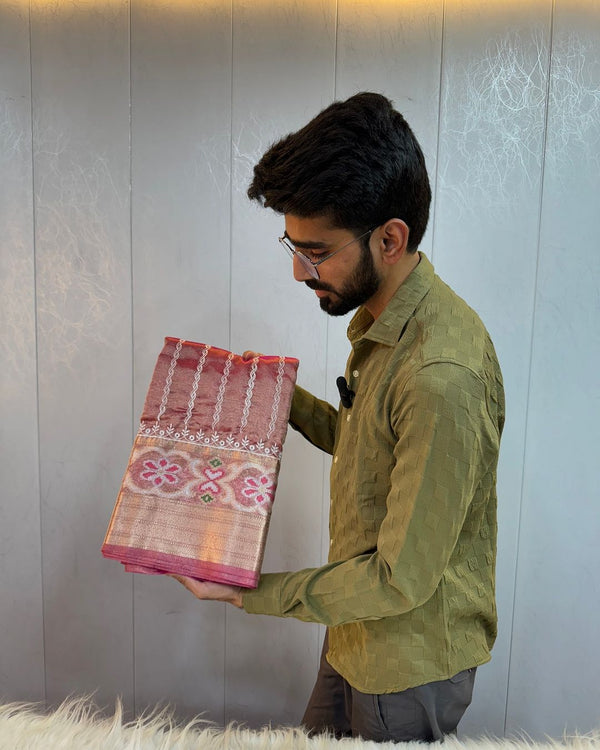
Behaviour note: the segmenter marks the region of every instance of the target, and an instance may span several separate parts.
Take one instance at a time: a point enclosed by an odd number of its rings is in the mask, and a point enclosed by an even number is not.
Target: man
[[[496,470],[504,413],[503,383],[493,346],[479,317],[435,275],[431,263],[417,250],[427,224],[431,194],[423,154],[409,126],[384,96],[364,92],[328,107],[304,127],[272,146],[257,164],[248,195],[286,217],[282,242],[292,256],[294,277],[315,292],[323,311],[337,316],[359,307],[347,330],[352,347],[341,389],[342,402],[338,410],[296,387],[289,423],[315,445],[332,454],[329,563],[315,569],[263,575],[257,589],[250,591],[183,578],[178,579],[199,598],[226,600],[250,612],[292,617],[328,626],[319,675],[302,723],[312,732],[328,731],[380,741],[436,740],[453,731],[470,702],[476,666],[488,661],[496,633],[494,578],[496,547]]]

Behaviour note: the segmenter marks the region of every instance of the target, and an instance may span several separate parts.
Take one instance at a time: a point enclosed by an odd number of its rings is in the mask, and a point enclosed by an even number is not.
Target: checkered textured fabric
[[[332,454],[329,564],[298,572],[263,575],[257,590],[243,596],[246,611],[294,617],[329,625],[329,661],[354,688],[369,693],[393,692],[442,679],[487,661],[496,636],[495,575],[496,537],[496,469],[504,415],[504,398],[501,374],[492,343],[477,314],[436,276],[428,259],[421,254],[421,261],[376,321],[361,307],[347,329],[352,348],[345,376],[356,395],[352,407],[338,410],[296,387],[290,423],[316,445]]]

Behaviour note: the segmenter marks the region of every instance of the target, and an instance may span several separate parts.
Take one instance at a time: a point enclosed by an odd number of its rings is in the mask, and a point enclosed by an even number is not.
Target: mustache
[[[315,279],[310,279],[304,281],[307,287],[313,290],[317,290],[333,292],[335,291],[330,285],[322,283]]]

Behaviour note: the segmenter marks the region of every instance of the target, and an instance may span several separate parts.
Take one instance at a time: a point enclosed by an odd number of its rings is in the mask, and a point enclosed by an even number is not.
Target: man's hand
[[[242,588],[206,581],[201,581],[187,576],[170,574],[171,577],[178,581],[195,596],[201,600],[212,600],[230,603],[239,608],[242,607]]]

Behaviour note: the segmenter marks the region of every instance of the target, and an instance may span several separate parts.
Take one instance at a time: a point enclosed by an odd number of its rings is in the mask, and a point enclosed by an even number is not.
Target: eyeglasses
[[[317,266],[329,259],[344,249],[372,233],[378,227],[374,227],[335,250],[316,260],[311,260],[306,253],[295,249],[288,238],[285,234],[277,239],[286,250],[292,258],[297,257],[302,266],[313,278],[318,279],[320,278]]]

